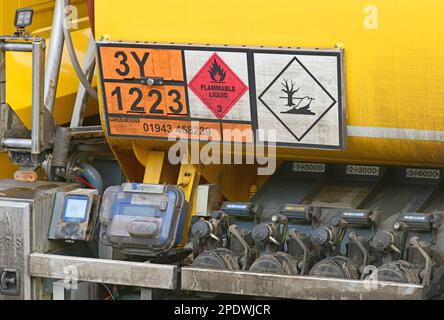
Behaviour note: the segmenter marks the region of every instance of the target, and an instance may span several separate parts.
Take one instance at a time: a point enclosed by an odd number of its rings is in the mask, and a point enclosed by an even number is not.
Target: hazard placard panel
[[[279,146],[300,148],[345,149],[345,115],[343,50],[319,50],[246,48],[181,45],[169,44],[108,42],[98,41],[98,59],[108,135],[116,137],[164,140],[182,138],[193,140],[247,143],[275,143]]]
[[[308,52],[259,52],[254,54],[258,124],[258,130],[276,130],[277,143],[283,145],[328,146],[340,148],[343,144],[343,121],[342,72],[340,56],[334,52]]]

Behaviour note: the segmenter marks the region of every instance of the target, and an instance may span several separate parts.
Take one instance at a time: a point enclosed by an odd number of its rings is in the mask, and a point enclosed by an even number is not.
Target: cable
[[[97,91],[93,89],[91,85],[87,79],[79,63],[72,40],[70,32],[68,29],[67,23],[64,18],[62,25],[63,31],[69,56],[72,64],[77,75],[81,83],[90,96],[96,100],[98,100],[98,95]],[[88,66],[90,67],[92,63],[89,63]],[[63,12],[63,17],[65,17],[65,13]],[[63,6],[62,9],[63,10]]]
[[[95,189],[94,186],[92,186],[89,182],[82,178],[78,176],[75,176],[74,174],[74,178],[79,181],[86,185],[87,186],[91,189]]]
[[[101,283],[101,284],[107,291],[109,293],[112,300],[115,300],[115,298],[113,294],[109,288],[105,284]]]

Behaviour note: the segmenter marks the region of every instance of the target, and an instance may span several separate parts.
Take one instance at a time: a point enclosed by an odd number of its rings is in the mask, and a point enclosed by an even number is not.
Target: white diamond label
[[[344,144],[343,109],[344,105],[342,91],[343,86],[342,79],[342,56],[337,52],[332,52],[330,56],[327,52],[308,52],[299,54],[274,54],[258,53],[254,55],[255,66],[257,101],[258,129],[273,129],[277,131],[277,143],[305,147],[341,148]]]

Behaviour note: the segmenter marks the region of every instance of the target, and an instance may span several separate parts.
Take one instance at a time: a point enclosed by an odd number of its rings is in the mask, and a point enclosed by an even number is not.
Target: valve
[[[371,248],[379,255],[383,262],[398,260],[403,258],[405,251],[408,235],[408,224],[401,222],[394,223],[393,230],[389,231],[381,230],[377,232],[373,238],[370,243]]]
[[[210,221],[208,221],[202,218],[197,222],[193,225],[191,233],[192,235],[193,250],[193,254],[195,258],[200,254],[206,250],[210,250],[218,248],[227,246],[227,233],[229,225],[229,217],[225,213],[220,211],[212,212],[212,217]]]
[[[313,231],[310,238],[312,242],[318,257],[326,257],[335,255],[339,254],[340,248],[346,232],[347,226],[347,222],[343,219],[337,217],[333,219],[333,220],[330,226],[323,226]]]
[[[263,223],[255,226],[252,232],[252,236],[254,240],[256,247],[257,255],[259,256],[263,254],[270,254],[274,253],[278,251],[283,251],[284,244],[286,236],[288,225],[288,218],[280,214],[272,215],[271,223]]]

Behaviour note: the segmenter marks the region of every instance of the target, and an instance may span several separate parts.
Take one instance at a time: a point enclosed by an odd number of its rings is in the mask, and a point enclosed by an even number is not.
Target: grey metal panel
[[[374,182],[360,182],[342,181],[335,179],[324,181],[323,185],[317,190],[317,192],[310,197],[306,198],[303,203],[315,206],[334,208],[358,208],[361,203],[366,199],[372,190],[376,183]]]
[[[27,261],[31,252],[46,252],[62,247],[63,243],[48,240],[48,234],[53,208],[55,194],[58,192],[68,191],[78,188],[76,184],[65,184],[41,181],[33,183],[10,180],[0,180],[0,203],[4,203],[3,211],[9,212],[15,208],[24,206],[29,208],[26,214],[20,211],[14,211],[16,216],[17,221],[22,221],[20,225],[16,224],[14,227],[15,233],[22,234],[27,237],[26,243],[27,247],[26,252],[17,256],[14,264],[27,267]],[[26,295],[18,297],[11,296],[10,298],[21,299],[36,299],[36,300],[48,298],[44,293],[43,286],[41,279],[30,279],[28,275],[19,281],[28,281],[31,283],[24,285]],[[10,247],[6,250],[4,247],[0,249],[2,255],[16,255],[15,247]],[[8,226],[0,220],[0,238],[8,233],[1,228],[8,228]],[[21,215],[23,220],[19,220]]]
[[[369,282],[349,280],[303,277],[262,274],[188,268],[182,268],[181,273],[182,290],[240,295],[266,297],[295,299],[318,300],[341,300],[345,299],[356,300],[377,300],[381,299],[402,300],[422,300],[423,287],[416,285],[381,282],[377,285],[370,286]]]
[[[14,270],[17,274],[18,290],[17,294],[12,295],[0,293],[0,300],[4,300],[31,299],[31,283],[28,270],[27,258],[30,253],[30,225],[31,205],[28,203],[24,203],[4,201],[0,201],[0,273],[5,270]]]
[[[144,288],[167,289],[175,289],[177,285],[177,267],[169,265],[159,265],[155,264],[110,260],[83,258],[33,253],[30,257],[29,261],[31,277],[61,279],[65,279],[68,274],[72,275],[72,280],[99,283],[132,286]]]
[[[307,173],[295,172],[293,169],[294,162],[288,161],[282,164],[274,175],[270,177],[267,181],[251,200],[251,202],[262,205],[264,210],[263,218],[266,220],[272,215],[280,211],[285,204],[300,204],[303,200],[305,198],[319,186],[325,173]]]

